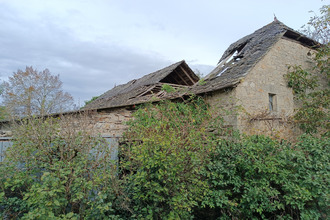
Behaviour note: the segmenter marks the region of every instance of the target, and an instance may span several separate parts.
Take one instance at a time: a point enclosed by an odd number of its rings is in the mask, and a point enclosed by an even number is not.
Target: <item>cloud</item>
[[[0,1],[0,78],[4,79],[18,69],[23,69],[27,66],[32,66],[40,70],[47,68],[54,74],[59,74],[63,82],[64,89],[73,95],[80,103],[106,91],[114,86],[155,71],[172,63],[185,59],[193,70],[197,69],[205,76],[218,61],[222,53],[231,43],[263,26],[272,21],[274,12],[281,21],[289,26],[297,29],[307,21],[310,15],[305,14],[312,9],[316,11],[323,3],[307,4],[308,0],[299,0],[289,1],[279,0],[271,3],[264,1],[243,1],[225,2],[213,0],[205,1],[186,0],[178,1],[153,1],[149,0],[131,1],[88,0],[84,1],[74,0],[50,0],[46,1],[36,0],[25,1],[21,0]],[[294,6],[295,12],[291,13]]]
[[[14,9],[5,5],[1,5],[0,18],[0,44],[4,46],[0,55],[0,74],[3,79],[19,69],[25,69],[25,66],[32,66],[40,71],[47,68],[54,74],[59,74],[64,86],[64,89],[74,96],[77,102],[82,103],[94,96],[99,95],[111,88],[116,84],[121,84],[133,79],[154,71],[162,67],[168,66],[171,62],[155,52],[144,52],[109,43],[110,42],[83,41],[72,33],[72,30],[55,22],[53,18],[43,16],[43,20],[39,20],[27,19],[19,15]]]

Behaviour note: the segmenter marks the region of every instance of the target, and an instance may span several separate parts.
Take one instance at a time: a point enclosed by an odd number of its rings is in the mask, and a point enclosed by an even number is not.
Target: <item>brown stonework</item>
[[[277,42],[259,62],[255,65],[241,82],[228,94],[222,92],[214,93],[214,95],[205,99],[213,106],[220,105],[223,107],[230,106],[234,103],[241,107],[236,118],[232,115],[228,122],[245,134],[265,134],[287,139],[297,136],[300,132],[290,121],[296,107],[298,107],[294,100],[292,90],[288,87],[284,77],[288,70],[288,65],[300,65],[304,68],[308,69],[312,69],[313,63],[312,58],[306,54],[312,50],[296,42],[283,38]],[[272,96],[274,107],[271,111],[269,108],[270,96]]]
[[[132,111],[124,108],[118,108],[114,109],[110,110],[112,111],[106,110],[93,113],[92,122],[91,120],[90,128],[94,130],[94,132],[95,132],[103,136],[110,137],[121,137],[123,133],[127,127],[126,123],[130,118],[131,120]]]

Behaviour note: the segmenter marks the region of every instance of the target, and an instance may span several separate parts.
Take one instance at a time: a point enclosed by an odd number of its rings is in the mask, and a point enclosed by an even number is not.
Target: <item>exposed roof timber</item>
[[[287,30],[284,34],[283,36],[288,38],[291,39],[295,40],[303,44],[303,45],[315,48],[317,48],[321,46],[321,44],[301,34],[297,32],[291,30]]]
[[[188,68],[190,67],[186,67],[185,63],[181,63],[183,64],[179,66],[175,69],[168,75],[163,79],[159,82],[166,82],[168,83],[176,81],[176,83],[180,85],[180,84],[187,85],[192,85],[199,80],[197,76],[195,75],[193,71]]]
[[[178,70],[177,72],[177,68],[174,72],[178,74],[175,75],[177,76],[185,83],[183,84],[190,85],[184,78],[184,76],[183,78]]]
[[[156,86],[152,86],[145,91],[137,95],[137,96],[131,98],[139,97],[143,96],[154,89]]]
[[[180,68],[189,79],[190,79],[191,83],[190,85],[193,85],[196,81],[193,80],[187,72],[181,65]]]
[[[180,84],[183,82],[179,82],[181,81],[175,76],[177,75],[173,75],[172,73],[170,74],[160,81],[160,82],[167,83]]]
[[[186,88],[192,84],[190,80],[194,81],[198,81],[198,77],[183,60],[167,67],[139,78],[140,79],[133,80],[125,84],[117,86],[103,94],[97,99],[91,103],[85,106],[84,109],[101,109],[132,105],[149,101],[154,97],[158,97],[165,98],[171,97],[178,93],[182,93],[182,91],[186,91],[189,89],[178,90],[172,94],[167,93],[161,90],[163,84],[171,85],[174,88]]]

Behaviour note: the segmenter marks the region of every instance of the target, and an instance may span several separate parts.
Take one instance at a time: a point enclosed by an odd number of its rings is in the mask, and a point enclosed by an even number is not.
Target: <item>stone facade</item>
[[[312,50],[296,42],[282,37],[268,52],[249,72],[241,81],[229,94],[223,93],[217,93],[208,99],[212,106],[217,105],[228,106],[235,105],[241,107],[236,118],[231,117],[230,122],[243,133],[248,134],[265,134],[287,139],[297,136],[301,131],[289,122],[297,105],[294,100],[292,89],[288,87],[284,77],[288,70],[288,65],[300,65],[304,68],[311,69],[313,65],[313,61],[310,55]]]

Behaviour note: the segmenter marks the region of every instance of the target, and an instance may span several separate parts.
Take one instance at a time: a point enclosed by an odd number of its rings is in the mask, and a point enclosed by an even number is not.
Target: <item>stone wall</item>
[[[238,101],[236,97],[236,90],[233,88],[229,88],[231,89],[227,89],[213,92],[208,94],[204,97],[206,102],[210,105],[210,110],[212,115],[216,117],[216,116],[220,116],[224,118],[224,121],[225,125],[230,126],[237,128],[237,115],[239,110],[238,105]]]
[[[90,128],[92,129],[97,133],[103,136],[112,137],[121,137],[123,133],[127,127],[126,123],[132,116],[132,111],[124,108],[117,108],[113,109],[101,110],[93,114],[92,121]]]
[[[69,113],[61,115],[57,115],[51,116],[56,118],[60,117],[62,125],[61,124],[62,129],[75,129],[88,130],[91,134],[96,135],[100,135],[104,137],[121,137],[123,133],[127,127],[126,123],[132,116],[132,110],[128,110],[125,108],[112,108],[114,109],[109,109],[94,111]],[[8,137],[12,136],[12,122],[3,122],[0,126],[0,137]]]
[[[240,83],[228,94],[221,92],[216,93],[208,99],[211,105],[219,104],[225,106],[230,106],[234,103],[238,109],[236,120],[233,114],[228,122],[243,133],[250,134],[263,134],[275,136],[279,138],[291,139],[299,135],[301,131],[293,125],[291,118],[297,105],[294,100],[291,88],[287,87],[287,83],[284,78],[284,74],[288,73],[288,65],[301,65],[302,67],[311,69],[313,65],[312,57],[308,55],[311,49],[291,40],[282,38],[278,41],[268,52],[252,69]],[[270,95],[272,100],[272,109],[270,109]],[[230,95],[230,99],[226,96]]]

